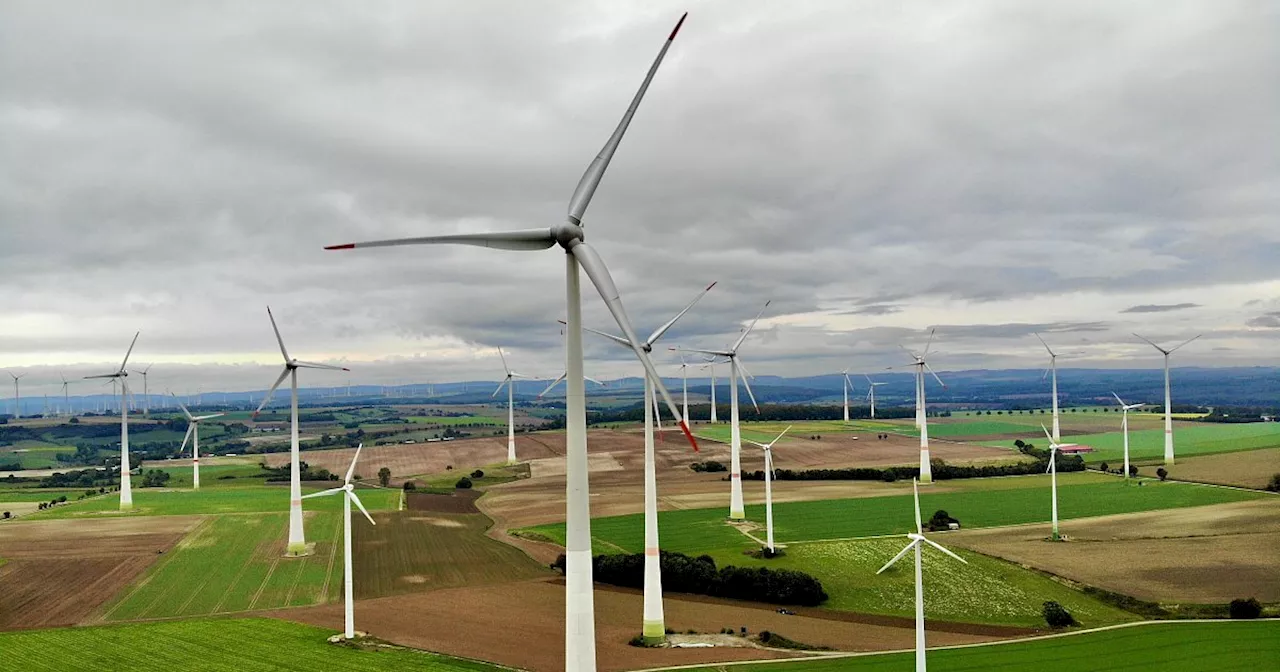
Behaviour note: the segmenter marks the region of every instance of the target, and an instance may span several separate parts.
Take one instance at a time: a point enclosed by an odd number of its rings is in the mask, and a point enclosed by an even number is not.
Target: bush
[[[728,468],[723,464],[717,461],[709,461],[705,462],[695,462],[690,465],[691,469],[696,472],[723,472],[728,471]]]
[[[10,511],[4,511],[3,514],[3,519],[7,519],[11,518],[11,514],[12,515]]]
[[[1138,469],[1136,465],[1131,464],[1129,468],[1130,477],[1138,477]]]
[[[1246,599],[1235,599],[1230,602],[1228,611],[1231,619],[1255,619],[1260,617],[1262,612],[1262,607],[1256,598],[1250,598]]]
[[[1162,481],[1167,480],[1168,472],[1164,467],[1159,467],[1156,472],[1157,477]]]
[[[416,483],[413,481],[406,481],[403,485],[403,490],[407,491],[411,491],[416,490]]]
[[[951,523],[959,524],[960,521],[951,517],[945,510],[937,510],[926,524],[926,528],[930,531],[942,531],[949,530]]]
[[[1060,628],[1075,625],[1077,622],[1063,606],[1054,601],[1045,601],[1043,605],[1042,613],[1045,620],[1048,625],[1053,628]]]
[[[472,488],[473,484],[470,478],[464,476],[456,482],[455,487],[457,489],[468,489]]]
[[[1274,492],[1280,492],[1280,473],[1275,473],[1277,474],[1273,474],[1269,483],[1266,487],[1266,490]]]
[[[471,478],[479,479],[484,477],[484,472],[479,469],[475,469],[471,474]]]
[[[1104,472],[1108,472],[1109,470],[1109,464],[1105,462],[1104,462],[1100,464],[1100,470]]]

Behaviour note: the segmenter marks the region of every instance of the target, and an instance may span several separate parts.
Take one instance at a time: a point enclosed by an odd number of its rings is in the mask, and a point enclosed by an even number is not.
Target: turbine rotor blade
[[[200,416],[196,416],[190,419],[198,422],[199,421],[221,417],[225,415],[225,413],[216,413],[212,414]]]
[[[923,541],[938,550],[965,564],[969,564],[964,559],[951,551],[936,543],[924,537]]]
[[[654,331],[649,337],[645,343],[651,346],[655,343],[684,315],[704,296],[718,283],[712,282],[687,305],[683,309],[667,322]]]
[[[655,58],[641,85],[616,128],[597,156],[590,163],[573,192],[568,206],[567,217],[572,223],[580,225],[583,216],[631,121],[663,59],[686,17],[687,12],[680,19]]]
[[[555,245],[556,240],[551,228],[542,228],[503,232],[458,234],[369,241],[326,246],[325,250],[336,250],[373,247],[384,247],[427,244],[459,244],[514,251],[529,251],[547,249]]]
[[[350,371],[350,369],[344,367],[320,363],[302,361],[300,360],[293,360],[292,364],[296,368],[306,368],[327,370]]]
[[[347,496],[365,516],[369,521],[372,524],[376,525],[376,523],[372,518],[368,511],[354,491],[345,491]]]
[[[740,381],[746,390],[754,408],[757,414],[759,413],[759,408],[748,381],[748,376],[744,375],[740,377]]]
[[[736,353],[739,348],[761,317],[763,313],[771,303],[771,300],[768,300],[751,323],[738,339],[730,350],[732,352]]]
[[[140,331],[135,333],[135,336],[131,343],[124,359],[120,368],[120,372],[124,372],[129,358],[138,338],[140,334]],[[23,374],[24,377],[26,374]]]
[[[924,366],[928,371],[943,388],[947,387],[946,385],[938,376],[927,363],[924,363]]]
[[[918,488],[918,479],[913,479],[914,510],[915,514],[915,519],[917,534],[921,535],[923,534],[921,513],[920,508]]]
[[[185,406],[181,402],[176,395],[171,394],[174,398],[176,403],[177,403],[187,419],[189,420],[193,420],[193,416]]]
[[[601,331],[586,327],[582,327],[584,331],[590,332],[611,340],[620,345],[627,348],[631,348],[631,342],[621,337]]]
[[[1170,349],[1167,353],[1171,353],[1190,343],[1191,342],[1196,340],[1204,334],[1199,334],[1189,339]]]
[[[350,483],[363,444],[361,442],[358,446],[348,470],[344,478],[344,483]]]
[[[768,444],[770,448],[778,442],[792,427],[792,425],[788,425],[775,439]]]
[[[1040,337],[1038,333],[1034,332],[1033,333],[1046,349],[1051,356],[1051,357],[1055,357],[1055,354],[1049,347],[1042,337]]]
[[[280,375],[265,395],[258,408],[254,411],[253,415],[256,417],[263,409],[271,399],[275,391],[290,373],[290,369],[287,365]]]
[[[276,338],[285,361],[289,362],[290,358],[287,352],[270,307],[268,305],[267,310]]]
[[[187,430],[182,443],[180,447],[179,454],[185,451],[185,448],[189,439],[191,438],[192,431],[196,426],[194,422],[189,422]]]
[[[498,347],[497,350],[500,356],[505,372],[510,376],[511,371],[505,360],[505,356],[504,355],[501,347]]]
[[[1042,424],[1042,429],[1044,432],[1052,447],[1054,444],[1052,436],[1043,423]]]
[[[1153,347],[1167,356],[1170,352],[1161,347],[1150,340],[1134,332],[1130,332],[1135,336],[1139,338],[1149,344]]]
[[[510,380],[510,376],[506,377],[503,380],[491,395],[491,398],[496,397],[496,396]]]
[[[549,385],[537,396],[540,398],[553,389],[557,385],[565,379],[567,373],[562,373]]]
[[[1125,407],[1126,405],[1118,396],[1113,390],[1113,396],[1122,407]]]
[[[927,342],[926,347],[923,352],[922,357],[927,356],[931,347],[932,341],[936,332],[936,327],[931,329],[929,337]]]
[[[305,499],[331,495],[344,492],[346,491],[342,486],[337,488],[333,488],[318,492],[302,495],[301,499]]]
[[[885,571],[909,553],[916,545],[919,542],[914,540],[909,544],[881,568],[876,573],[877,575]]]

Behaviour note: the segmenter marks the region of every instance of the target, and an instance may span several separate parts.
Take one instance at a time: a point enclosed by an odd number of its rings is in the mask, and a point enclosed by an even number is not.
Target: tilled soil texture
[[[94,520],[51,520],[0,525],[0,556],[8,560],[0,569],[0,630],[71,625],[83,622],[139,576],[202,520],[198,515],[131,518],[105,518]]]
[[[1249,595],[1265,602],[1280,601],[1280,566],[1273,560],[1280,555],[1280,498],[1273,499],[1066,521],[1061,528],[1070,541],[1059,543],[1045,541],[1046,525],[960,531],[946,537],[953,544],[1037,568],[1086,584],[1151,601],[1170,602],[1221,603]]]
[[[1280,472],[1280,449],[1272,448],[1182,458],[1178,458],[1175,465],[1168,468],[1171,478],[1206,483],[1211,483],[1258,489],[1263,489],[1268,485],[1273,475]],[[1140,468],[1140,474],[1154,478],[1160,464]]]
[[[444,513],[479,513],[480,511],[476,506],[476,499],[483,493],[476,490],[462,490],[456,490],[450,494],[425,493],[417,492],[405,492],[405,507],[411,511],[424,511]]]
[[[399,644],[490,661],[537,671],[564,670],[564,587],[547,580],[537,580],[512,584],[452,589],[359,602],[356,606],[356,627]],[[766,629],[801,642],[844,650],[883,650],[911,648],[914,644],[914,629],[777,614],[775,610],[725,604],[683,600],[667,596],[664,606],[667,626],[677,631],[719,632],[723,627],[746,627],[752,635]],[[599,669],[607,671],[791,656],[786,652],[733,648],[685,649],[654,649],[628,646],[629,639],[639,632],[642,610],[641,594],[600,589],[595,592],[597,659]],[[341,604],[285,611],[269,615],[339,629],[343,616]],[[931,631],[928,643],[937,646],[987,641],[992,637]]]
[[[373,513],[377,525],[370,525],[362,517],[353,522],[354,535],[355,595],[360,599],[426,591],[452,587],[505,583],[550,575],[551,571],[510,546],[485,536],[484,532],[492,522],[481,513],[464,514],[411,511]]]
[[[461,473],[466,473],[475,468],[506,461],[507,454],[506,436],[423,443],[376,446],[365,446],[360,455],[359,472],[368,476],[376,473],[383,467],[390,469],[394,483],[399,483],[405,478],[427,474],[444,473],[449,465]],[[516,453],[522,461],[559,455],[563,453],[563,438],[552,435],[542,437],[535,435],[516,436]],[[354,454],[354,448],[303,451],[300,458],[312,467],[321,467],[338,474],[345,473]],[[289,463],[289,453],[282,452],[263,455],[269,467],[278,467]]]

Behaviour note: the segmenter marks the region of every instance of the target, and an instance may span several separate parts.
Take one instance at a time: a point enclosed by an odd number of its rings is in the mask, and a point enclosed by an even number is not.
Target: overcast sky
[[[1206,333],[1175,357],[1180,365],[1280,364],[1280,6],[1273,2],[695,2],[58,2],[9,0],[0,14],[0,366],[27,373],[30,394],[51,390],[59,374],[112,368],[139,329],[135,363],[154,363],[153,387],[247,389],[269,386],[279,359],[264,307],[271,305],[294,357],[348,362],[354,383],[496,378],[500,344],[517,370],[554,376],[562,369],[563,257],[558,248],[535,253],[435,246],[324,253],[322,245],[366,239],[549,226],[561,223],[573,186],[614,126],[677,17],[690,12],[584,221],[589,238],[610,266],[638,331],[648,333],[712,280],[720,283],[668,336],[668,344],[723,348],[768,298],[774,301],[742,352],[756,375],[881,369],[904,359],[896,344],[919,346],[936,325],[939,370],[1043,366],[1036,329],[1080,366],[1155,367],[1159,355],[1129,332],[1170,343]],[[589,339],[587,372],[601,377],[635,374],[628,353]],[[583,278],[586,324],[612,329],[611,319]],[[302,384],[324,385],[333,375],[309,371]]]

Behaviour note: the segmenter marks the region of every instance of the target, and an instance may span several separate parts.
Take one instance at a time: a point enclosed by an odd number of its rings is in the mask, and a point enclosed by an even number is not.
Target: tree
[[[380,468],[377,475],[380,485],[384,487],[388,487],[391,476],[391,472],[389,468],[384,466]]]
[[[1156,472],[1157,477],[1162,481],[1167,480],[1168,472],[1164,467],[1159,467]]]
[[[471,474],[471,478],[479,479],[484,477],[484,472],[479,469],[475,469]]]
[[[1045,620],[1048,625],[1053,628],[1060,628],[1075,625],[1076,621],[1064,607],[1055,601],[1045,601],[1043,605],[1042,613]]]
[[[958,520],[953,518],[944,510],[937,510],[926,524],[927,529],[931,531],[944,531],[950,529],[950,523],[960,524]]]
[[[464,476],[456,482],[455,487],[457,489],[468,489],[472,488],[473,484],[470,478]]]
[[[1249,598],[1247,599],[1235,599],[1230,602],[1229,607],[1229,614],[1231,619],[1255,619],[1261,616],[1262,609],[1261,605],[1256,598]]]
[[[1137,477],[1138,473],[1138,466],[1130,464],[1129,468],[1129,472],[1130,477]]]
[[[11,512],[9,511],[4,511],[3,514],[3,519],[7,519],[11,518]]]
[[[1100,470],[1106,473],[1109,469],[1109,464],[1105,462],[1104,462],[1100,464]]]
[[[406,491],[411,491],[416,490],[416,482],[409,480],[411,481],[406,481],[403,485],[403,489]]]
[[[1271,478],[1269,483],[1266,487],[1266,490],[1274,492],[1280,492],[1280,473],[1275,473]]]

